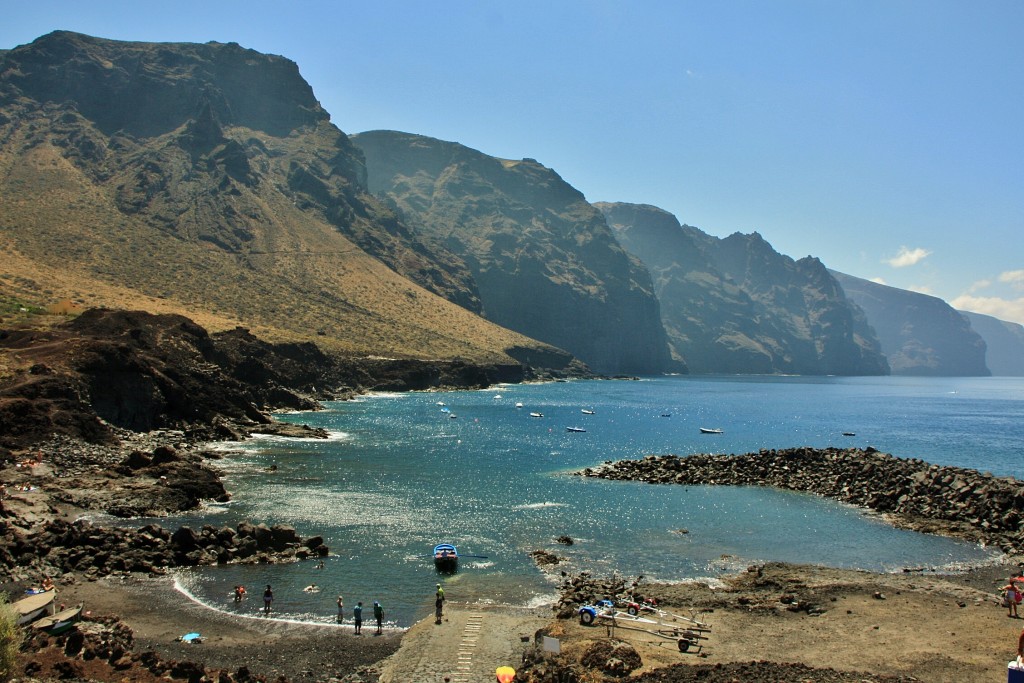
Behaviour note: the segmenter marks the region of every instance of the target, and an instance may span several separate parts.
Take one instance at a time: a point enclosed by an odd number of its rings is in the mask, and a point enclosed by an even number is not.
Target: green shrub
[[[5,595],[0,594],[0,681],[7,681],[13,676],[16,660],[24,634],[17,623],[17,617],[15,612],[9,604]]]

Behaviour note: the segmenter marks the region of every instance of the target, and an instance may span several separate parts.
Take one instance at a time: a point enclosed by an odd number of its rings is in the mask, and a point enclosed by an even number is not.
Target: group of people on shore
[[[435,624],[442,624],[445,593],[441,584],[437,582],[435,596]],[[352,617],[354,628],[354,634],[358,635],[362,634],[363,613],[363,604],[360,600],[352,609]],[[384,609],[380,601],[374,601],[372,614],[376,622],[376,634],[380,635],[383,631]],[[275,597],[271,584],[266,584],[263,594],[263,613],[266,615],[270,614]],[[342,595],[338,595],[336,600],[337,610],[337,624],[343,624],[345,617],[344,599]],[[233,591],[234,602],[240,602],[248,594],[244,585],[235,585]],[[320,587],[315,584],[311,584],[302,590],[305,592],[312,593],[320,592]]]
[[[355,635],[362,635],[363,609],[363,604],[360,600],[352,610],[352,616]],[[376,622],[376,635],[383,634],[384,609],[380,601],[373,601],[373,617]],[[263,614],[270,614],[275,597],[271,584],[267,584],[263,592]],[[437,584],[437,594],[435,610],[437,617],[437,623],[440,623],[444,592],[440,584]],[[337,596],[337,624],[344,624],[344,602],[342,594]],[[248,593],[243,585],[236,585],[233,592],[234,602],[240,602]],[[314,584],[305,588],[303,592],[319,592],[319,588]]]
[[[352,613],[354,629],[354,634],[358,635],[362,634],[363,610],[363,604],[360,600],[353,609]],[[373,606],[373,616],[376,622],[376,635],[382,634],[384,611],[383,607],[379,601],[374,601]],[[344,623],[344,609],[343,596],[338,594],[337,601],[337,623],[340,624]]]

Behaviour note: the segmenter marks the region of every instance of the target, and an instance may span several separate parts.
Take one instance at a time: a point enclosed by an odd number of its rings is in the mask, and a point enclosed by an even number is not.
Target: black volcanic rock
[[[992,374],[998,376],[1024,376],[1024,325],[1005,321],[987,315],[964,311],[959,311],[969,322],[973,330],[982,337],[986,345],[985,362]]]
[[[936,297],[891,287],[834,271],[830,271],[839,282],[848,297],[864,310],[870,324],[876,332],[893,374],[920,376],[987,376],[991,374],[985,363],[986,348],[984,340],[973,330],[967,320],[944,301]]]
[[[59,433],[95,443],[114,443],[111,426],[140,432],[169,427],[208,430],[211,438],[233,438],[239,431],[227,423],[276,432],[269,413],[275,409],[311,410],[318,408],[315,398],[345,397],[359,391],[428,389],[443,387],[481,388],[500,382],[517,382],[537,377],[515,361],[487,366],[460,361],[420,361],[377,358],[357,359],[328,356],[312,343],[269,344],[241,328],[212,335],[189,319],[175,315],[153,315],[145,312],[90,309],[70,321],[46,330],[0,330],[0,351],[17,357],[32,368],[0,379],[0,448],[24,448]],[[174,463],[173,453],[158,451],[153,467]],[[563,352],[560,361],[568,365],[572,358]],[[124,463],[130,469],[141,465],[140,461]],[[554,352],[544,361],[559,362]],[[46,372],[32,371],[45,366]]]
[[[796,261],[779,254],[759,235],[734,234],[722,240],[680,223],[672,214],[652,206],[623,203],[597,203],[622,245],[647,265],[661,303],[662,316],[674,353],[681,357],[694,373],[884,375],[889,371],[862,313],[846,299],[840,287],[818,260],[809,257]]]
[[[369,189],[394,205],[425,240],[460,255],[476,280],[485,317],[503,326],[567,350],[597,370],[608,373],[650,373],[673,369],[648,273],[619,246],[600,213],[580,193],[551,170],[532,160],[513,161],[495,158],[455,143],[394,131],[373,131],[353,136],[353,141],[365,152]]]

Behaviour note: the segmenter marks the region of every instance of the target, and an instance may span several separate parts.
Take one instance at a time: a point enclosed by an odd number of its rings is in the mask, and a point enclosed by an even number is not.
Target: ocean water
[[[337,595],[344,595],[347,618],[356,602],[384,604],[388,624],[403,628],[432,612],[435,583],[442,582],[451,600],[518,605],[540,605],[553,598],[562,569],[670,581],[712,576],[760,561],[777,560],[886,571],[908,566],[941,569],[993,560],[995,552],[977,545],[895,529],[861,510],[810,495],[755,488],[658,485],[606,481],[572,476],[568,473],[607,461],[655,454],[734,453],[797,446],[871,446],[893,454],[1024,478],[1024,380],[1004,378],[951,378],[661,377],[632,381],[584,381],[502,386],[483,391],[370,395],[354,401],[327,403],[323,412],[282,415],[282,419],[329,429],[331,440],[289,440],[265,436],[242,444],[222,444],[225,482],[235,499],[181,521],[192,524],[235,524],[239,519],[294,525],[303,536],[322,534],[332,551],[319,570],[315,561],[281,565],[215,567],[178,573],[180,588],[210,606],[259,619],[261,587],[272,583],[276,596],[274,618],[332,622]],[[429,554],[437,542],[454,542],[463,556],[457,574],[437,574]],[[528,552],[544,549],[566,559],[553,573],[538,570]],[[234,584],[246,585],[251,596],[237,605],[230,597]],[[699,427],[721,428],[723,434],[701,435]],[[570,547],[555,542],[563,534],[576,541]],[[315,583],[319,592],[302,591]]]

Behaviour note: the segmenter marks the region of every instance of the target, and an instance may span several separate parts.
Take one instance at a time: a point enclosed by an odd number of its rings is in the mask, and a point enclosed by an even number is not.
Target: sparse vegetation
[[[0,593],[0,681],[7,681],[14,675],[16,659],[22,642],[23,634],[17,623],[16,613],[8,603],[6,595]]]

